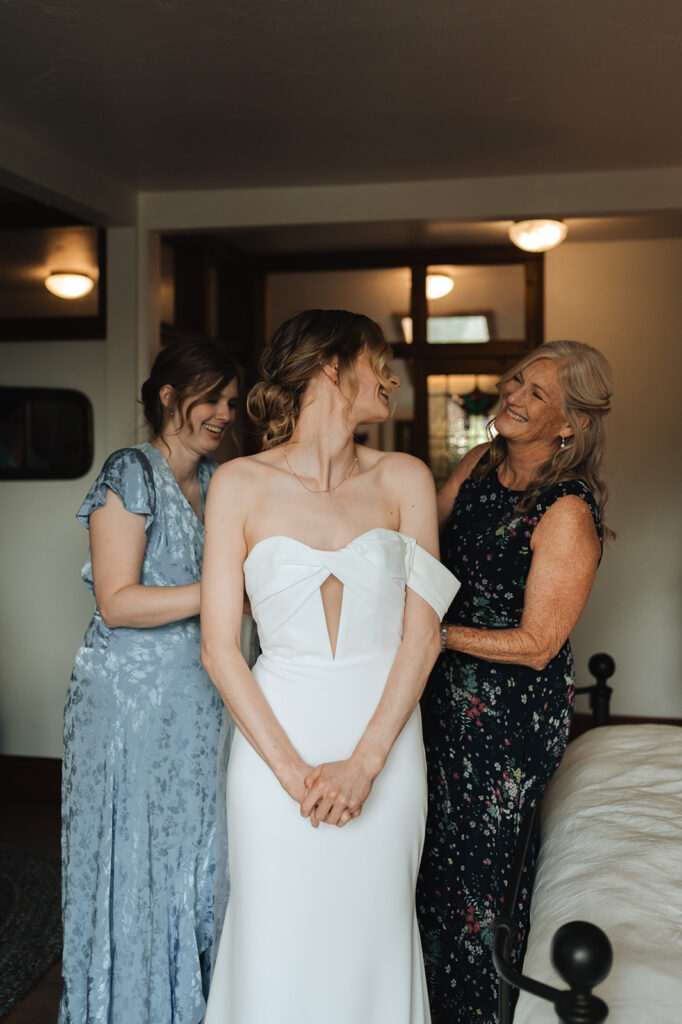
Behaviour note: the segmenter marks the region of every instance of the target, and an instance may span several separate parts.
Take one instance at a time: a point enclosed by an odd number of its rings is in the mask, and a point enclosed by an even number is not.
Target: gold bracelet
[[[441,644],[441,652],[444,652],[447,648],[447,635],[449,624],[443,621],[441,624],[441,630],[440,634]]]

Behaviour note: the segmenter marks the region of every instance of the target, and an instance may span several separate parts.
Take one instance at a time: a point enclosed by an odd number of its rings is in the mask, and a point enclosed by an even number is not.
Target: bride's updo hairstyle
[[[201,402],[210,400],[238,376],[237,368],[228,354],[218,343],[202,339],[175,341],[161,349],[154,362],[149,377],[141,387],[141,401],[145,417],[154,438],[160,437],[172,416],[178,410],[181,415],[180,428],[194,407]],[[173,388],[173,398],[169,407],[164,407],[158,392],[167,384]],[[184,404],[189,397],[195,398],[185,409]]]
[[[252,388],[247,399],[247,413],[261,432],[263,448],[268,449],[287,441],[292,435],[300,412],[302,399],[310,381],[322,367],[333,360],[337,361],[339,386],[349,409],[357,393],[358,385],[354,364],[363,350],[367,352],[378,381],[390,393],[394,387],[384,374],[384,365],[391,357],[391,349],[379,325],[366,316],[342,310],[315,310],[302,311],[281,325],[264,351],[260,364],[261,381]]]

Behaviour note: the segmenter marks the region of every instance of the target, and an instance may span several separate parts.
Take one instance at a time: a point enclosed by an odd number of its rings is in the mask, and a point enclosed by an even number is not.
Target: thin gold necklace
[[[315,489],[309,488],[292,468],[287,455],[286,446],[283,450],[284,457],[288,468],[291,474],[307,492],[317,494],[334,493],[342,484],[346,482],[354,470],[358,462],[358,458],[356,454],[349,470],[345,477],[333,487],[325,489]]]

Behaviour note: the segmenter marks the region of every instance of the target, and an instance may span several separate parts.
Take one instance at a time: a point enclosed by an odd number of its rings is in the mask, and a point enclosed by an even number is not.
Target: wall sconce
[[[438,273],[428,273],[426,277],[426,293],[427,299],[431,300],[441,298],[449,294],[453,289],[454,285],[454,281],[449,275]]]
[[[549,219],[539,219],[515,222],[508,230],[509,238],[515,245],[523,250],[531,252],[545,252],[559,245],[565,239],[567,232],[567,226],[561,221]]]
[[[75,299],[80,298],[90,293],[94,287],[94,280],[84,273],[71,271],[51,272],[45,279],[44,284],[51,293],[63,299]]]

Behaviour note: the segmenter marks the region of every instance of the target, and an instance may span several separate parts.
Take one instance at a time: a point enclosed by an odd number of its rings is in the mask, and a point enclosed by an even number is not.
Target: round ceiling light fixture
[[[449,275],[441,273],[428,273],[426,277],[426,295],[429,300],[442,298],[450,293],[453,289],[454,285],[454,281]]]
[[[44,281],[46,288],[53,294],[64,299],[75,299],[80,298],[90,293],[94,287],[95,281],[88,275],[80,272],[70,271],[56,271],[49,274]]]
[[[550,219],[537,219],[514,222],[510,227],[508,232],[510,240],[518,247],[528,252],[545,252],[554,248],[564,241],[567,233],[567,226],[561,221]]]

